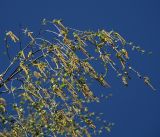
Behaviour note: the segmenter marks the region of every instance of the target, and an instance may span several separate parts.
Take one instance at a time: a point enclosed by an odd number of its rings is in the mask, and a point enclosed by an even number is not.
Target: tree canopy
[[[110,31],[102,29],[97,31],[88,30],[84,31],[68,27],[63,24],[62,20],[56,20],[50,21],[43,18],[42,27],[38,34],[34,33],[27,28],[21,29],[24,36],[22,45],[22,39],[16,35],[16,32],[8,31],[6,34],[4,41],[5,41],[6,53],[10,62],[7,68],[1,73],[0,78],[0,136],[5,137],[27,137],[34,136],[38,137],[49,136],[70,136],[74,137],[85,136],[89,137],[93,134],[100,134],[105,130],[110,133],[113,123],[108,123],[101,118],[100,114],[94,112],[90,112],[89,108],[86,104],[100,102],[102,96],[96,96],[94,91],[90,87],[95,81],[105,88],[111,88],[111,84],[108,80],[108,74],[111,70],[114,71],[114,77],[119,79],[119,80],[124,86],[128,86],[128,82],[131,78],[130,74],[133,73],[148,86],[153,90],[155,90],[151,83],[150,79],[147,75],[143,75],[134,68],[130,59],[130,53],[135,51],[141,54],[150,54],[140,47],[135,45],[131,42],[127,42],[118,32],[112,30]],[[18,53],[14,57],[10,57],[9,46],[9,45],[19,45],[20,49]],[[94,68],[96,62],[100,63],[104,71],[103,74]],[[5,95],[12,95],[14,104],[9,103]],[[98,122],[102,126],[96,126]]]

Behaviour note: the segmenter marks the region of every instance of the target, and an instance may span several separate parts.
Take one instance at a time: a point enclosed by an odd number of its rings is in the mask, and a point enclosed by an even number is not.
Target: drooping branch
[[[109,133],[113,123],[108,123],[100,118],[99,115],[89,111],[87,104],[91,102],[99,102],[101,98],[95,95],[94,91],[92,91],[90,85],[92,80],[98,81],[103,87],[110,88],[111,84],[106,80],[110,69],[112,69],[115,73],[115,77],[118,76],[124,85],[128,87],[128,82],[131,78],[130,73],[134,73],[155,91],[155,89],[147,76],[143,76],[137,71],[132,66],[129,62],[131,58],[129,54],[133,49],[144,53],[145,51],[135,46],[131,43],[126,41],[120,34],[114,31],[99,30],[95,32],[93,31],[82,31],[64,26],[61,20],[57,20],[49,21],[44,18],[43,23],[46,28],[37,35],[27,29],[23,29],[23,32],[27,41],[25,47],[21,49],[17,55],[13,59],[10,64],[1,75],[0,88],[5,88],[8,93],[12,94],[17,97],[14,101],[13,108],[17,115],[8,113],[6,112],[6,104],[4,99],[0,99],[0,108],[2,108],[0,114],[0,121],[3,125],[2,131],[0,135],[7,136],[55,136],[61,134],[61,135],[77,137],[85,135],[89,137],[93,134],[100,134],[105,128]],[[20,39],[10,30],[6,35],[6,45],[9,40],[13,41],[16,44]],[[95,68],[95,62],[101,62],[104,69],[104,73],[99,73]],[[99,129],[96,121],[99,121],[102,125]],[[49,28],[50,24],[54,26],[56,30]],[[13,80],[17,84],[13,88]],[[0,92],[5,94],[6,92]]]

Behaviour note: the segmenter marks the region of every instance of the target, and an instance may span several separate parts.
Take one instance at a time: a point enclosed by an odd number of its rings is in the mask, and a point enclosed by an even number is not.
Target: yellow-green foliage
[[[12,94],[14,102],[12,106],[14,113],[13,115],[9,110],[6,110],[7,103],[7,99],[0,98],[0,125],[2,125],[2,129],[0,133],[0,137],[27,137],[31,136],[36,137],[64,135],[63,136],[81,137],[85,136],[89,137],[93,134],[97,135],[103,132],[103,129],[110,133],[113,123],[108,123],[104,120],[101,119],[100,115],[89,111],[87,104],[91,102],[99,102],[106,95],[102,95],[99,99],[91,89],[89,85],[93,82],[88,82],[86,78],[89,78],[99,82],[103,86],[107,88],[111,88],[111,83],[107,82],[109,69],[115,70],[115,77],[119,77],[123,84],[127,86],[130,79],[130,73],[134,73],[146,83],[149,86],[155,91],[154,87],[151,85],[150,80],[147,76],[143,76],[127,63],[130,59],[130,53],[133,48],[140,52],[145,52],[140,48],[135,47],[132,43],[128,43],[120,34],[114,31],[101,30],[95,31],[82,31],[63,26],[62,20],[57,20],[49,21],[45,19],[43,21],[44,29],[37,35],[27,29],[23,29],[24,39],[29,40],[26,44],[13,59],[8,67],[1,75],[0,83],[0,87],[4,89],[3,94]],[[7,43],[12,41],[18,45],[21,40],[10,30],[6,35],[5,39]],[[94,65],[94,62],[102,62],[105,71],[104,74],[99,74]],[[96,125],[101,122],[101,127]],[[15,82],[17,86],[12,86]],[[8,72],[12,69],[12,73]]]

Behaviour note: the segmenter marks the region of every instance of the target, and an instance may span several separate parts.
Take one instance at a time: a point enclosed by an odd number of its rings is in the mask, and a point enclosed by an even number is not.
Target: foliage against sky
[[[43,19],[42,23],[43,27],[38,34],[35,34],[27,28],[22,29],[22,32],[25,36],[25,46],[23,47],[21,43],[23,41],[13,32],[9,30],[6,34],[5,41],[6,53],[10,61],[9,65],[4,72],[1,73],[1,81],[0,85],[1,89],[1,94],[11,94],[13,98],[14,104],[8,104],[6,99],[1,97],[0,99],[1,119],[1,136],[55,136],[60,134],[67,136],[69,135],[74,137],[79,136],[88,136],[100,134],[106,130],[110,133],[113,123],[108,123],[104,120],[102,120],[96,112],[90,112],[87,104],[92,102],[96,103],[101,101],[105,94],[99,97],[94,94],[94,90],[90,90],[90,85],[95,83],[96,80],[102,87],[111,88],[112,84],[107,79],[108,74],[111,69],[115,72],[114,77],[120,81],[124,86],[128,86],[128,82],[131,78],[130,74],[132,73],[141,80],[155,92],[155,88],[151,84],[150,79],[147,75],[143,75],[135,69],[130,60],[130,52],[138,52],[141,54],[152,54],[137,46],[135,46],[132,42],[128,42],[118,33],[112,30],[111,31],[105,30],[91,31],[89,30],[83,31],[64,26],[62,20],[56,20],[50,21]],[[12,58],[8,51],[11,44],[19,45],[20,51]],[[103,72],[99,73],[94,67],[94,62],[100,62],[100,67],[104,68]],[[8,105],[12,106],[12,111],[8,111],[5,107]],[[96,126],[98,122],[102,126]]]

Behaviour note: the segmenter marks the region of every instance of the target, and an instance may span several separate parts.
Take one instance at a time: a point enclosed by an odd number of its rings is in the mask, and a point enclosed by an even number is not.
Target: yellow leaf
[[[32,52],[31,50],[28,54],[28,58],[30,58],[32,54]]]
[[[128,59],[129,59],[127,50],[126,49],[122,49],[121,51],[124,56]]]
[[[126,43],[125,39],[119,34],[116,32],[114,32],[114,35],[120,40],[123,45],[127,44]]]
[[[25,60],[25,56],[23,50],[19,52],[20,56],[22,56]]]
[[[26,66],[25,66],[21,61],[20,66],[26,74],[27,76],[28,74],[28,70]]]
[[[12,31],[10,31],[5,34],[10,37],[15,43],[20,40],[19,39]]]
[[[40,73],[35,71],[34,70],[34,75],[37,79],[38,78],[42,77]]]
[[[33,42],[34,40],[34,39],[32,35],[33,32],[28,31],[30,32],[28,32],[28,37],[30,37]]]

